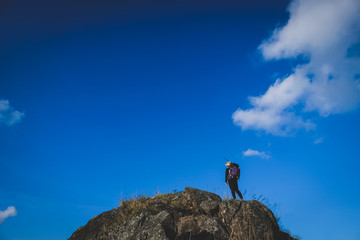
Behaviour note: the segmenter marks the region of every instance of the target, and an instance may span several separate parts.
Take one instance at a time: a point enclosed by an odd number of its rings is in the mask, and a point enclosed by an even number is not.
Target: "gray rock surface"
[[[222,200],[218,195],[193,188],[187,187],[183,192],[171,194],[164,194],[149,198],[132,199],[121,203],[120,207],[101,214],[91,219],[85,226],[81,227],[73,233],[69,240],[166,240],[170,239],[183,240],[199,240],[214,239],[223,240],[227,239],[232,240],[295,240],[288,234],[280,231],[279,227],[273,214],[265,205],[257,201]]]

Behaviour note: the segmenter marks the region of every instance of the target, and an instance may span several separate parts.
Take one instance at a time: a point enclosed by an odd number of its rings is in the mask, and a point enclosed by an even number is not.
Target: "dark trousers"
[[[236,199],[235,191],[237,193],[241,200],[242,198],[243,200],[243,197],[240,191],[239,191],[237,179],[235,178],[228,180],[229,185],[233,198]]]

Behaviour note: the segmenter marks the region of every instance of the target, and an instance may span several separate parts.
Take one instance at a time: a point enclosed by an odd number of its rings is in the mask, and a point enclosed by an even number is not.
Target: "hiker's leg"
[[[236,199],[235,190],[236,189],[231,189],[231,194],[232,192],[233,199]]]
[[[242,201],[243,199],[243,197],[240,191],[239,190],[238,188],[237,191],[236,191],[239,196]]]
[[[236,179],[235,184],[235,190],[238,195],[240,198],[241,199],[243,200],[243,197],[238,187],[238,183]]]
[[[235,183],[234,179],[231,179],[228,181],[232,196],[233,196],[233,199],[236,199],[235,190],[236,192]]]

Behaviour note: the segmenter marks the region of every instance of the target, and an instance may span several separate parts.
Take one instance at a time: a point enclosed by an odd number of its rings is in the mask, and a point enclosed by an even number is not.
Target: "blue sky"
[[[190,186],[217,193],[222,197],[230,195],[224,183],[225,157],[241,165],[240,191],[246,192],[245,199],[251,199],[253,195],[265,196],[284,227],[305,239],[360,239],[360,209],[358,202],[360,195],[359,102],[359,18],[356,13],[360,6],[356,0],[337,1],[331,0],[316,1],[302,0],[293,3],[286,1],[231,1],[224,3],[213,1],[156,1],[152,3],[123,1],[31,1],[18,0],[1,4],[0,19],[0,110],[0,240],[49,240],[66,239],[79,227],[86,224],[91,217],[116,207],[122,198],[178,191]]]

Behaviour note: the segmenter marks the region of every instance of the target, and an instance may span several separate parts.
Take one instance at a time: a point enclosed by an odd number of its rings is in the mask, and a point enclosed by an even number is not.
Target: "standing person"
[[[226,171],[225,172],[225,181],[226,185],[230,184],[229,185],[233,198],[236,199],[235,191],[237,193],[241,200],[243,200],[243,197],[238,187],[238,182],[237,182],[240,176],[240,172],[239,165],[235,163],[233,163],[229,161],[225,164],[227,167]]]

